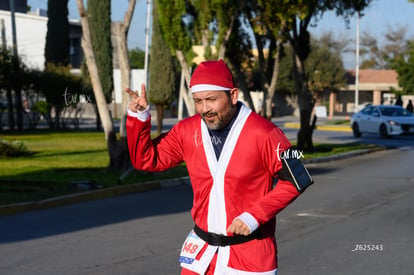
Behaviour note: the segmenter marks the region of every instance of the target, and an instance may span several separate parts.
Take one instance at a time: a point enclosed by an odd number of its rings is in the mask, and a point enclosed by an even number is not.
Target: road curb
[[[329,131],[335,131],[348,132],[352,132],[352,129],[347,125],[316,125],[316,130]],[[287,122],[283,124],[284,128],[296,129],[300,129],[300,125],[299,123]]]
[[[383,147],[377,146],[377,147],[366,149],[362,149],[350,152],[341,153],[334,155],[325,157],[309,159],[303,161],[304,164],[324,163],[327,162],[349,158],[358,156],[362,155],[379,151],[385,151],[387,147]]]

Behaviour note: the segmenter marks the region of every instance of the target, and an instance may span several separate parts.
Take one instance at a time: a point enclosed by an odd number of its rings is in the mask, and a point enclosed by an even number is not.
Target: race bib
[[[193,230],[192,230],[187,237],[181,249],[180,257],[179,258],[179,262],[187,264],[192,264],[194,261],[196,257],[202,249],[206,242],[200,238],[195,234]]]

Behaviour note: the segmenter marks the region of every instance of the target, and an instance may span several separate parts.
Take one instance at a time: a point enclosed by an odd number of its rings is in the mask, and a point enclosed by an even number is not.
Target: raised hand
[[[141,112],[145,110],[148,106],[148,102],[146,97],[146,93],[145,86],[143,83],[141,86],[141,92],[139,95],[138,91],[134,91],[128,88],[126,88],[126,92],[132,97],[132,101],[128,103],[128,109],[133,112],[137,112],[139,111]]]

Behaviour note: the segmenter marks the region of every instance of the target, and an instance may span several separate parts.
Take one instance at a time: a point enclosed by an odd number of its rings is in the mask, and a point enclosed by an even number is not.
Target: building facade
[[[401,91],[401,88],[398,84],[398,73],[394,70],[375,70],[366,69],[362,70],[359,70],[359,76],[358,87],[356,84],[356,74],[354,70],[348,71],[346,77],[347,81],[347,85],[339,91],[330,91],[324,94],[323,98],[320,100],[323,102],[329,102],[328,106],[328,115],[331,117],[335,115],[349,115],[360,109],[367,104],[394,104],[395,98],[395,92]],[[407,95],[402,97],[403,101],[403,105],[404,107],[413,96]],[[355,106],[356,93],[358,97],[359,106]]]
[[[48,19],[46,11],[38,9],[37,11],[28,13],[24,12],[18,12],[22,9],[16,9],[15,16],[16,35],[17,51],[23,62],[30,68],[43,70],[45,65],[45,59],[44,54],[46,42],[47,26]],[[69,20],[70,28],[69,32],[70,44],[70,62],[73,69],[79,69],[83,58],[81,43],[82,32],[81,25],[79,20]],[[3,10],[2,7],[7,8],[9,7],[3,4],[4,5],[0,5],[0,17],[1,35],[4,46],[11,48],[13,47],[12,20],[10,11],[6,9]],[[1,1],[1,3],[8,2],[10,1]]]
[[[24,13],[26,13],[28,8],[27,4],[27,0],[14,0],[14,6],[15,12]],[[10,11],[11,9],[9,0],[3,0],[1,1],[0,2],[0,10],[5,10]]]
[[[44,54],[46,42],[48,16],[47,18],[47,11],[43,10],[38,10],[26,13],[27,5],[26,1],[16,1],[15,14],[16,36],[18,54],[27,67],[34,69],[43,70],[45,66],[45,58]],[[79,20],[75,20],[69,19],[70,29],[69,33],[70,43],[70,62],[73,73],[79,73],[83,59],[83,51],[81,46],[82,30],[81,24]],[[2,0],[0,7],[0,26],[2,26],[2,30],[1,37],[5,47],[12,48],[13,44],[12,29],[11,13],[9,9],[9,5],[5,5],[5,2],[10,3]],[[110,106],[113,110],[114,116],[119,116],[121,112],[122,93],[121,88],[120,72],[118,68],[118,62],[114,61],[114,81],[113,102]],[[131,89],[138,89],[146,79],[144,70],[131,70]],[[116,57],[115,53],[113,56]]]

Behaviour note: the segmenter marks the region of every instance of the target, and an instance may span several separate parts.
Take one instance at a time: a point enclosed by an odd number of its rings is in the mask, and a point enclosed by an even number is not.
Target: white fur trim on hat
[[[230,90],[233,88],[224,87],[215,85],[207,84],[198,84],[191,87],[191,91],[192,93],[196,92],[207,91],[221,91]]]

